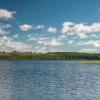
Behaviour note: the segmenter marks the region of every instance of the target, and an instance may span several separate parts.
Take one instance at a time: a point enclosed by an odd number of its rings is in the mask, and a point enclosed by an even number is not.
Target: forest
[[[57,52],[43,53],[19,53],[17,52],[7,53],[3,52],[5,53],[0,53],[0,60],[100,60],[100,53],[86,53],[72,52]]]

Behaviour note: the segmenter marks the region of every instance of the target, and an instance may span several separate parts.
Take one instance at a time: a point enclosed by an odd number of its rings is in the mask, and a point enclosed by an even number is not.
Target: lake
[[[100,100],[100,65],[84,64],[80,64],[79,61],[0,61],[0,100]]]

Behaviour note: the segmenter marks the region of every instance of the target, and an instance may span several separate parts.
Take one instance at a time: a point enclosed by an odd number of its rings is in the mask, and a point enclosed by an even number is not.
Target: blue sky
[[[44,52],[52,52],[56,51],[60,52],[64,51],[67,52],[100,52],[100,5],[100,1],[98,0],[12,0],[14,1],[8,0],[0,0],[0,51],[14,51],[12,50],[21,51],[19,52],[23,51]]]

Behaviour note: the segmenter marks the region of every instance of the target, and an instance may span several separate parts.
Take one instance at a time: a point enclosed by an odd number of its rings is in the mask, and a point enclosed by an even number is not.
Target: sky
[[[4,51],[9,52],[9,51],[28,52],[100,52],[100,1],[98,0],[0,0],[0,51]]]

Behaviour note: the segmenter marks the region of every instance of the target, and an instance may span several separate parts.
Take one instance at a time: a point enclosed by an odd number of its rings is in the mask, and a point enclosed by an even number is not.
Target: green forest
[[[100,60],[100,53],[85,53],[71,52],[58,52],[44,53],[19,53],[16,52],[12,53],[0,53],[0,60]]]

